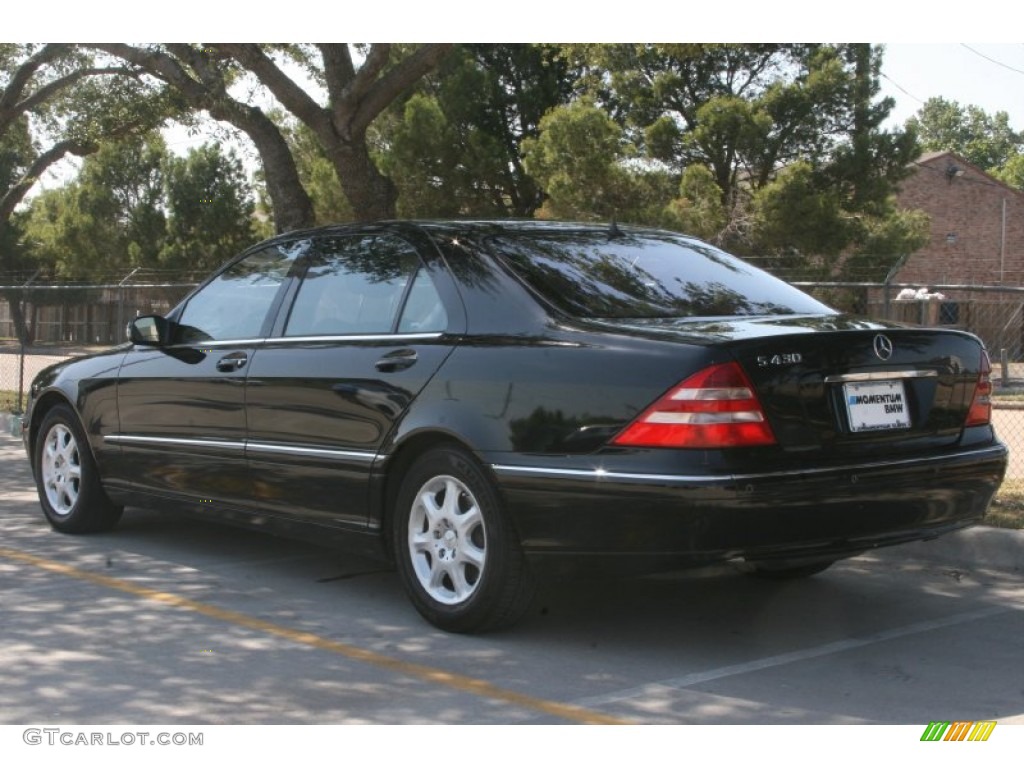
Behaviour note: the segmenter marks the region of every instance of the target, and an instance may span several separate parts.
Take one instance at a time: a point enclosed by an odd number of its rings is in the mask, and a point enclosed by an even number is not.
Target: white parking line
[[[806,649],[763,658],[650,683],[616,692],[574,700],[573,705],[581,707],[598,707],[622,702],[631,699],[650,696],[672,690],[679,690],[714,680],[755,672],[788,664],[845,652],[886,641],[980,620],[1018,610],[1024,610],[1024,607],[997,606],[939,619],[930,620],[876,633],[860,638],[837,641]]]

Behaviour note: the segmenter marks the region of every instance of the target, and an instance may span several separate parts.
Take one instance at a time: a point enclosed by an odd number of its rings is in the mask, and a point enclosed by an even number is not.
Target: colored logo
[[[996,721],[932,721],[927,726],[920,740],[925,741],[987,741],[996,725]]]

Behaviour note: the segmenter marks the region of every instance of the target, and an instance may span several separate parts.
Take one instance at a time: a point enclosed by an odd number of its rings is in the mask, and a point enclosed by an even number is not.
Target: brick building
[[[922,156],[915,164],[915,170],[901,185],[897,200],[900,208],[924,210],[931,218],[930,241],[920,250],[911,255],[895,278],[896,282],[918,284],[922,286],[939,284],[1024,286],[1024,193],[999,181],[952,152],[934,152]]]
[[[942,299],[922,300],[901,300],[894,292],[868,291],[869,312],[876,316],[931,326],[942,325],[966,329],[980,336],[995,356],[1004,352],[1014,361],[1024,359],[1024,194],[989,175],[952,152],[934,152],[917,159],[912,175],[903,181],[896,199],[900,208],[924,210],[931,219],[929,243],[910,256],[894,278],[894,282],[924,288],[939,286],[971,286],[967,288],[941,288]]]

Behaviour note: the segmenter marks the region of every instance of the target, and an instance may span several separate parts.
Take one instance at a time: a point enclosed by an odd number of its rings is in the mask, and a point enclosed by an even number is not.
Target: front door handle
[[[217,370],[223,372],[232,372],[241,369],[247,362],[248,357],[246,352],[233,352],[219,359],[216,364]]]
[[[408,368],[414,364],[418,360],[417,352],[411,348],[403,348],[389,353],[377,361],[375,364],[376,369],[381,372],[392,372]]]

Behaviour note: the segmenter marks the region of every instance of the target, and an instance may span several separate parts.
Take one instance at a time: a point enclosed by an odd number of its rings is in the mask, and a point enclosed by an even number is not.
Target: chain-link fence
[[[174,280],[163,282],[130,283],[128,275],[120,281],[97,285],[39,284],[31,280],[19,285],[0,285],[0,412],[21,413],[24,408],[27,389],[35,375],[46,366],[73,356],[115,345],[125,340],[127,323],[134,317],[146,314],[165,314],[194,287],[195,282]]]
[[[993,423],[998,435],[1011,448],[1007,487],[1024,492],[1024,288],[1007,286],[932,285],[923,287],[901,284],[796,282],[798,286],[833,307],[875,319],[883,319],[932,327],[963,329],[980,337],[988,349],[993,365]]]

